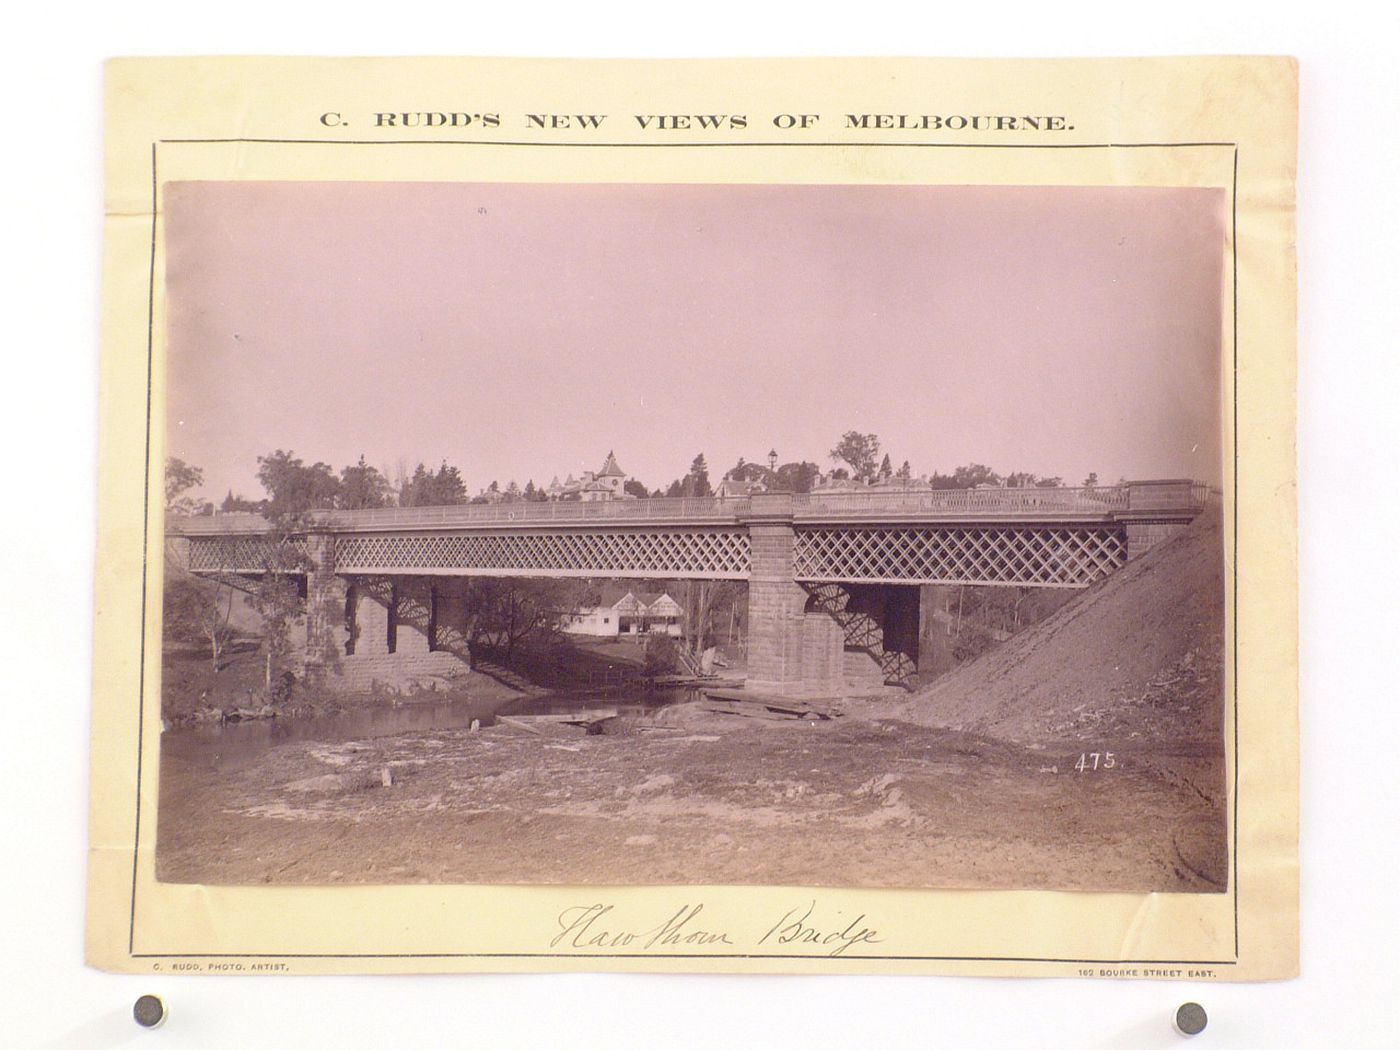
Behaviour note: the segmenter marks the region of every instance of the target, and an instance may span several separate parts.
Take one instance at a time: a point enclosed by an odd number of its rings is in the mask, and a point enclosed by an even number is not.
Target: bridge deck
[[[1083,587],[1121,566],[1128,559],[1130,531],[1146,522],[1169,526],[1191,520],[1207,500],[1207,489],[1189,482],[1152,482],[1105,488],[932,490],[915,488],[808,494],[759,494],[747,499],[657,499],[598,502],[555,502],[315,512],[293,527],[276,530],[259,514],[233,514],[171,519],[168,532],[187,539],[190,570],[205,573],[288,571],[276,566],[309,562],[310,547],[319,543],[323,561],[341,575],[476,575],[748,579],[755,570],[756,543],[790,545],[779,570],[798,582],[938,582]]]
[[[710,526],[746,522],[779,507],[796,523],[865,523],[916,522],[929,523],[1110,522],[1134,510],[1194,512],[1204,505],[1208,492],[1204,485],[1182,482],[1142,497],[1134,485],[1087,488],[1002,488],[951,490],[913,488],[761,495],[750,498],[665,498],[587,502],[523,502],[423,507],[315,511],[306,516],[305,525],[334,533],[494,530],[647,526]],[[231,513],[194,517],[171,517],[166,528],[173,534],[191,536],[232,535],[266,532],[269,522],[259,514]],[[1144,507],[1144,498],[1161,506]]]

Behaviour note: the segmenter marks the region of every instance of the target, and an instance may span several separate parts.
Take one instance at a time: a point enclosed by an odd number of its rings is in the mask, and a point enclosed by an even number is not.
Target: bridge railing
[[[315,511],[307,515],[307,523],[335,531],[384,531],[500,525],[507,526],[597,523],[626,524],[736,522],[776,501],[798,521],[909,515],[1032,518],[1038,515],[1086,515],[1095,517],[1130,511],[1185,510],[1203,507],[1210,490],[1202,484],[1183,480],[1081,488],[988,488],[935,490],[914,486],[760,495],[753,498],[682,497],[597,501],[559,501]],[[189,536],[265,532],[269,523],[258,514],[232,513],[170,519],[169,531]]]
[[[335,529],[391,530],[474,525],[564,524],[593,522],[606,523],[644,523],[673,521],[732,522],[748,511],[749,500],[741,498],[674,498],[594,501],[523,501],[487,504],[311,511],[304,518],[305,523]],[[171,519],[169,530],[187,535],[266,531],[268,523],[261,515],[249,513],[229,513]]]
[[[793,496],[794,514],[799,518],[816,514],[852,516],[926,512],[931,514],[1008,515],[1079,512],[1107,514],[1130,507],[1127,488],[1112,486],[1081,488],[997,488],[933,490],[912,486],[907,488],[815,492]]]

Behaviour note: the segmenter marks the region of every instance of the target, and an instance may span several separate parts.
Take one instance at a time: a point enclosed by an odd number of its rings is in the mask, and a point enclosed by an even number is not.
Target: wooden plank
[[[841,713],[836,698],[797,698],[768,694],[748,693],[740,690],[720,689],[702,689],[702,694],[711,702],[760,707],[773,712],[793,717],[804,717],[815,715],[824,719],[839,717]]]

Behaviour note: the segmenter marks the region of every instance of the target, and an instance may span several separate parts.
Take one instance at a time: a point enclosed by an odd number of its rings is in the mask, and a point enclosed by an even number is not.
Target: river
[[[260,719],[173,729],[162,734],[162,754],[219,769],[241,768],[258,759],[267,749],[290,743],[336,743],[406,733],[468,728],[474,719],[491,726],[498,715],[569,714],[640,714],[694,697],[694,691],[681,688],[647,690],[634,686],[620,686],[604,690],[564,691],[506,700],[442,700],[358,705],[332,714],[305,717]]]

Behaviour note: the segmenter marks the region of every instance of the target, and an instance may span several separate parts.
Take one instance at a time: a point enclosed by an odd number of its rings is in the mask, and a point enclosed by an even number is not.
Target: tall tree
[[[690,470],[682,484],[683,490],[682,494],[688,496],[707,497],[713,494],[708,475],[708,468],[703,453],[696,455],[691,464]]]
[[[878,471],[878,476],[881,481],[889,481],[893,476],[893,469],[889,455],[886,453],[883,458]]]
[[[818,465],[807,461],[785,463],[778,467],[773,487],[777,490],[802,494],[810,492],[820,472]]]
[[[167,457],[164,480],[165,506],[168,513],[183,515],[192,515],[212,512],[212,503],[185,494],[190,490],[197,487],[203,483],[203,473],[201,468],[185,463],[182,459],[175,457]]]
[[[329,465],[321,462],[308,466],[291,451],[278,449],[266,456],[257,457],[259,466],[257,477],[269,496],[268,510],[272,516],[279,518],[293,517],[311,510],[334,508],[340,489],[340,481]]]
[[[449,466],[444,460],[436,472],[430,471],[421,461],[400,487],[399,503],[403,506],[435,506],[454,505],[467,502],[466,488],[457,467]]]
[[[371,509],[389,506],[391,490],[388,480],[375,468],[368,465],[362,453],[356,465],[343,468],[340,474],[340,486],[336,497],[337,507],[348,510]]]
[[[301,596],[297,577],[310,569],[310,559],[294,541],[288,527],[275,523],[267,538],[262,575],[249,602],[262,618],[261,645],[264,657],[264,681],[265,697],[269,703],[278,698],[274,683],[279,670],[286,672],[288,659],[292,652],[292,627],[302,622],[306,614],[306,601]],[[287,519],[285,525],[296,519]]]
[[[874,433],[868,434],[855,431],[847,431],[830,453],[832,459],[844,462],[851,468],[852,476],[858,480],[868,482],[874,478],[877,470],[877,458],[881,452],[878,438]]]

